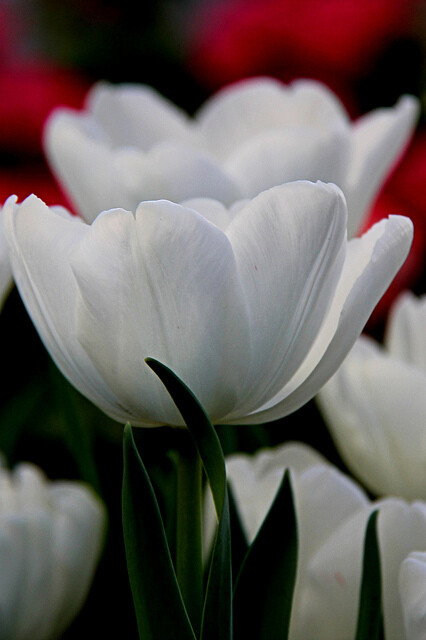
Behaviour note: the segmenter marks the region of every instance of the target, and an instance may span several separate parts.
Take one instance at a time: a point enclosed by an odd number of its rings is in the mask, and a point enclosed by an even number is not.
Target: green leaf
[[[377,536],[377,525],[378,509],[371,514],[367,523],[364,545],[363,569],[361,585],[357,629],[355,640],[384,640],[383,614],[382,607],[380,554]]]
[[[296,577],[298,544],[297,523],[289,472],[286,471],[276,497],[255,539],[249,549],[237,580],[234,598],[235,640],[286,640],[288,636],[294,588]]]
[[[248,550],[249,545],[247,539],[241,520],[233,493],[231,488],[228,484],[228,490],[230,513],[231,534],[232,548],[232,570],[233,576],[237,577]]]
[[[140,640],[196,640],[183,603],[172,562],[158,505],[150,480],[135,445],[130,425],[126,425],[123,438],[124,456],[124,469],[122,499],[123,511],[123,525],[127,564],[137,621]]]
[[[210,484],[219,522],[213,549],[204,602],[201,636],[202,640],[230,640],[232,636],[232,579],[229,505],[226,478],[225,462],[219,439],[209,419],[197,399],[187,386],[166,366],[154,359],[147,357],[146,362],[159,377],[167,389],[181,414],[194,440],[200,455],[206,475]]]

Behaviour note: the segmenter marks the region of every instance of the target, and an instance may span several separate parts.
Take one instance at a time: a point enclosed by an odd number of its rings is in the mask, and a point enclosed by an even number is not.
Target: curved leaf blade
[[[211,487],[214,502],[219,522],[212,554],[204,604],[201,636],[201,640],[232,640],[232,577],[229,503],[227,490],[225,461],[219,439],[214,428],[204,410],[191,390],[167,367],[153,358],[147,358],[146,362],[162,381],[180,412],[196,444],[207,477]]]
[[[384,626],[382,604],[380,554],[377,536],[377,524],[378,510],[374,510],[368,519],[364,541],[363,568],[360,592],[359,607],[357,629],[355,640],[384,640]]]
[[[298,543],[297,522],[289,471],[286,471],[279,489],[272,505],[255,539],[249,549],[237,579],[234,597],[234,609],[235,623],[234,634],[236,640],[286,640],[288,636],[293,596],[296,578]]]
[[[122,498],[123,510],[123,525],[126,555],[129,577],[137,620],[140,640],[196,640],[183,603],[173,566],[157,501],[147,473],[136,447],[130,425],[125,425],[123,444],[124,454],[124,468]]]

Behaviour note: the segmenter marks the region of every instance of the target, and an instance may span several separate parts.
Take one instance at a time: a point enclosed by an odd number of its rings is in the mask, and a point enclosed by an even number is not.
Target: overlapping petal
[[[409,139],[419,114],[419,103],[413,96],[402,96],[393,109],[382,109],[374,111],[356,121],[352,133],[353,139],[352,156],[344,188],[349,209],[351,213],[348,225],[348,233],[353,236],[361,225],[362,219],[372,202],[386,176],[396,163],[405,147]]]
[[[426,296],[418,297],[407,291],[400,295],[393,306],[390,315],[386,331],[385,342],[388,352],[393,356],[417,367],[426,373]]]
[[[412,224],[409,219],[398,216],[393,216],[387,220],[381,221],[362,237],[351,240],[348,244],[347,255],[330,309],[307,356],[292,378],[273,398],[257,411],[245,418],[244,422],[257,423],[276,419],[299,408],[320,389],[341,364],[358,337],[374,305],[374,298],[379,299],[391,281],[394,274],[403,262],[408,252],[412,235]]]
[[[186,206],[164,201],[142,202],[134,214],[121,208],[104,212],[90,225],[51,210],[33,196],[20,205],[10,198],[4,208],[5,226],[16,281],[35,325],[57,365],[75,386],[113,418],[136,425],[181,424],[181,418],[159,381],[143,362],[150,355],[172,368],[198,397],[214,422],[262,422],[283,416],[295,407],[307,401],[334,371],[361,330],[378,297],[403,260],[410,244],[410,222],[397,218],[381,225],[353,245],[358,247],[356,269],[352,250],[346,258],[346,207],[340,190],[332,185],[295,182],[263,192],[253,200],[237,204],[227,213],[230,223],[223,230],[207,220],[224,214],[224,206],[211,200],[193,200]],[[202,216],[196,209],[211,211],[211,215]]]
[[[347,120],[347,115],[335,95],[320,83],[306,80],[299,80],[287,86],[272,78],[256,78],[241,81],[224,88],[212,97],[200,108],[195,117],[206,145],[218,158],[227,158],[235,152],[235,148],[264,132],[278,132],[284,127],[308,127],[324,132],[331,128],[342,126]]]
[[[426,454],[426,442],[424,431],[426,408],[426,345],[424,337],[426,320],[424,299],[416,300],[412,294],[404,294],[398,301],[389,324],[387,343],[391,348],[385,349],[368,338],[361,337],[357,342],[338,371],[319,393],[318,402],[341,454],[349,468],[377,495],[395,494],[409,499],[426,498],[424,462]]]
[[[120,206],[134,211],[140,201],[161,198],[179,201],[201,196],[214,198],[229,206],[234,200],[253,197],[265,189],[296,179],[321,180],[338,184],[349,200],[349,231],[353,236],[384,179],[405,146],[415,125],[418,110],[416,98],[406,96],[392,109],[375,111],[353,125],[337,97],[321,83],[309,80],[299,80],[287,85],[270,78],[257,78],[239,82],[223,89],[207,101],[191,119],[152,89],[142,85],[96,85],[89,96],[85,112],[60,110],[49,119],[45,133],[45,149],[53,169],[79,211],[89,221],[102,210]]]

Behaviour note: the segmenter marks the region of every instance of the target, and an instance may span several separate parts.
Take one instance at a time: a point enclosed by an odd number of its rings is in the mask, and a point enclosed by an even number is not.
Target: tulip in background
[[[401,269],[373,312],[374,321],[384,319],[392,303],[399,293],[414,286],[423,287],[422,280],[426,273],[426,192],[424,186],[426,182],[426,135],[423,131],[415,137],[401,163],[388,180],[383,190],[379,196],[370,214],[364,221],[363,232],[376,222],[391,213],[403,213],[413,221],[414,227],[413,244],[408,257]]]
[[[346,241],[347,210],[340,190],[333,185],[296,182],[271,189],[239,207],[228,210],[218,202],[202,199],[179,205],[166,201],[142,202],[134,213],[117,208],[98,215],[92,225],[47,207],[33,195],[18,206],[12,196],[4,206],[3,221],[15,280],[28,310],[53,360],[75,387],[116,420],[142,426],[182,425],[182,419],[165,390],[143,361],[150,355],[172,369],[193,391],[214,423],[260,423],[281,418],[308,401],[336,370],[361,331],[373,308],[407,255],[412,237],[412,224],[407,218],[394,216],[377,224],[364,237]]]
[[[8,251],[7,244],[3,233],[1,220],[0,222],[0,309],[2,308],[6,298],[13,285],[13,280]],[[0,208],[0,215],[2,218],[2,212]]]
[[[87,595],[102,548],[105,524],[105,511],[101,502],[90,489],[81,483],[68,481],[48,481],[37,467],[23,462],[10,473],[4,466],[0,467],[0,635],[3,640],[53,640],[61,635],[80,609]]]
[[[425,608],[418,595],[426,593],[426,571],[423,564],[420,569],[411,565],[421,554],[408,555],[413,551],[426,551],[426,505],[420,501],[410,505],[401,500],[392,498],[371,502],[357,485],[308,446],[296,443],[259,451],[256,455],[236,454],[228,457],[226,463],[228,477],[247,537],[252,541],[268,511],[286,468],[291,469],[299,535],[299,557],[289,636],[290,640],[354,640],[361,573],[363,539],[366,522],[372,509],[379,509],[378,532],[381,563],[385,631],[387,640],[418,640],[426,635],[426,620],[420,616]]]
[[[400,572],[400,589],[404,615],[407,637],[420,640],[424,635],[424,631],[426,615],[426,553],[422,552],[413,552],[406,558],[402,564]]]
[[[134,210],[141,200],[164,198],[177,202],[196,197],[211,197],[229,206],[238,199],[251,198],[268,188],[295,180],[330,181],[341,187],[347,200],[349,213],[348,230],[351,237],[357,231],[382,183],[409,140],[418,116],[418,100],[411,96],[403,96],[393,108],[375,110],[352,123],[343,106],[332,92],[319,82],[300,79],[287,86],[275,79],[259,78],[240,82],[223,89],[207,101],[192,119],[148,86],[96,84],[88,95],[86,110],[80,112],[64,109],[55,111],[46,125],[45,148],[49,162],[79,213],[89,221],[102,210],[118,206]]]
[[[396,495],[411,499],[419,498],[426,499],[426,444],[425,427],[426,405],[426,297],[416,298],[412,293],[405,293],[397,300],[390,315],[384,347],[365,337],[360,338],[338,371],[318,395],[318,402],[340,453],[351,471],[376,495]]]

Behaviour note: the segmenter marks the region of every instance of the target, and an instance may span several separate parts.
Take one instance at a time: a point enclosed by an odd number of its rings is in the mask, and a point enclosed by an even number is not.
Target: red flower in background
[[[0,110],[0,205],[10,195],[15,193],[20,200],[34,192],[50,204],[68,204],[55,182],[44,160],[41,143],[41,135],[44,122],[51,110],[58,105],[81,107],[89,83],[74,72],[54,66],[34,56],[28,59],[22,52],[22,42],[25,38],[25,28],[12,6],[0,8]]]
[[[190,68],[207,87],[214,89],[240,78],[255,75],[266,74],[288,81],[297,77],[312,77],[323,81],[335,91],[345,102],[350,104],[354,78],[367,73],[373,68],[378,56],[391,41],[407,34],[413,21],[419,4],[419,0],[320,0],[235,0],[226,3],[206,5],[194,20],[188,62]]]
[[[422,132],[415,138],[403,160],[386,184],[371,213],[360,232],[362,233],[379,220],[391,214],[398,214],[405,215],[411,218],[414,224],[414,237],[411,250],[403,266],[382,298],[374,311],[369,324],[370,328],[384,319],[393,301],[401,290],[410,288],[419,283],[421,277],[426,275],[426,132]]]
[[[28,155],[41,153],[41,133],[44,122],[51,110],[57,106],[63,105],[80,108],[88,86],[76,73],[39,62],[32,62],[28,64],[4,64],[0,64],[0,94],[3,98],[0,102],[0,151]]]

